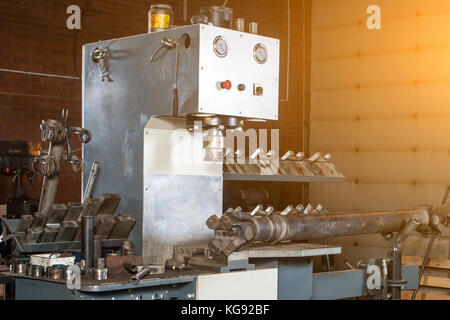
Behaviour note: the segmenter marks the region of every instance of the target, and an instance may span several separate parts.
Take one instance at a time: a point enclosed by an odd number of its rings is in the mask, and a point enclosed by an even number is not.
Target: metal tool
[[[83,198],[83,203],[85,203],[87,199],[91,198],[95,181],[97,177],[98,167],[99,169],[99,164],[98,162],[94,162],[91,169],[89,177],[87,183],[85,191]]]
[[[313,214],[309,215],[283,215],[274,213],[269,216],[252,216],[248,213],[237,210],[230,212],[225,212],[221,219],[215,216],[210,217],[207,221],[207,225],[216,231],[216,238],[210,243],[210,247],[215,255],[223,253],[227,256],[243,245],[253,242],[259,242],[278,243],[284,241],[297,241],[346,235],[354,235],[372,233],[392,233],[400,230],[407,221],[414,221],[408,226],[416,227],[416,223],[422,225],[428,225],[431,213],[427,207],[419,207],[414,210],[400,210],[388,212],[379,212],[330,213],[325,216]],[[399,237],[404,236],[400,233]]]
[[[165,266],[161,265],[156,265],[138,266],[132,265],[128,263],[124,263],[123,266],[125,269],[134,275],[131,277],[130,282],[138,282],[140,281],[148,275],[151,274],[163,274],[165,271]]]
[[[173,110],[172,115],[177,116],[179,111],[178,108],[178,73],[179,57],[179,53],[180,47],[185,50],[189,48],[190,44],[190,37],[186,32],[177,39],[162,38],[161,41],[162,45],[154,52],[149,61],[151,63],[153,62],[156,56],[160,51],[163,47],[170,48],[176,48],[175,65],[174,79],[173,86]]]
[[[101,280],[107,280],[108,276],[108,270],[105,265],[105,259],[103,258],[98,258],[96,261],[96,267],[92,269],[89,270],[91,270],[93,279],[96,280],[100,281]]]

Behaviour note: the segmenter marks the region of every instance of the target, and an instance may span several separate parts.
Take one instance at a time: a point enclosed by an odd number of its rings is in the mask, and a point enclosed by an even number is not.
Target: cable
[[[221,6],[225,7],[227,4],[229,0],[225,0],[224,4]]]

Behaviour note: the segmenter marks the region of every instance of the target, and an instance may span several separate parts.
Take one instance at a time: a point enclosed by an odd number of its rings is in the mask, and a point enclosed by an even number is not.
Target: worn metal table
[[[283,300],[309,300],[344,299],[369,295],[366,283],[368,276],[365,269],[361,269],[318,273],[313,273],[313,257],[318,256],[337,254],[341,252],[341,247],[325,246],[316,244],[294,243],[275,246],[255,246],[249,249],[230,255],[229,259],[236,267],[253,265],[257,269],[278,268],[277,297]],[[94,281],[82,276],[80,288],[74,289],[69,289],[64,280],[51,280],[44,278],[39,279],[7,272],[6,274],[15,279],[16,287],[16,299],[21,300],[46,299],[52,300],[95,299],[107,300],[174,299],[196,299],[196,285],[198,277],[214,274],[221,274],[217,271],[209,271],[205,269],[199,269],[194,271],[168,271],[163,275],[154,275],[148,276],[139,283],[129,283],[130,275],[110,275],[108,280],[102,281]],[[402,269],[403,278],[407,281],[404,290],[415,289],[418,284],[418,276],[419,270],[417,265],[405,265]]]

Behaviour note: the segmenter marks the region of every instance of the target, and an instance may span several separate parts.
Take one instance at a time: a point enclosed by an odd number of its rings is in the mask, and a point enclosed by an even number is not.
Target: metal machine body
[[[387,298],[387,287],[391,298],[398,299],[402,289],[415,289],[418,285],[418,266],[401,266],[401,243],[406,236],[422,226],[435,227],[440,221],[424,209],[391,212],[326,214],[311,206],[290,206],[281,212],[259,205],[250,213],[238,208],[227,210],[220,219],[217,215],[223,212],[223,180],[329,182],[343,181],[344,177],[332,164],[329,155],[307,155],[290,151],[283,156],[274,171],[267,150],[252,164],[224,164],[220,137],[226,126],[239,127],[241,120],[251,118],[274,120],[278,119],[279,40],[206,25],[193,25],[164,31],[89,44],[83,47],[83,126],[90,129],[94,139],[82,149],[86,168],[96,162],[100,163],[93,195],[98,197],[97,191],[120,193],[122,199],[118,211],[123,210],[137,218],[137,225],[131,237],[136,246],[136,253],[143,256],[145,263],[158,264],[166,263],[165,274],[149,275],[135,284],[120,278],[99,282],[85,279],[77,289],[71,291],[61,282],[47,280],[39,287],[40,299],[200,299],[208,298],[235,299],[337,299],[367,296]],[[326,238],[338,235],[381,232],[391,243],[391,250],[385,258],[374,259],[356,269],[315,273],[313,257],[327,257],[341,252],[341,248],[324,245]],[[17,276],[18,299],[36,298],[33,294],[38,282],[23,276]],[[384,283],[373,291],[368,289],[369,265],[386,269]],[[199,120],[215,130],[205,147],[205,136],[196,134],[197,125],[189,120]],[[298,243],[319,237],[322,244]],[[89,172],[85,172],[82,184],[86,188]]]
[[[185,229],[190,230],[200,227],[199,238],[187,231],[185,239],[173,238],[188,241],[202,240],[208,230],[203,224],[208,212],[221,213],[221,196],[208,192],[206,187],[199,192],[193,193],[189,189],[196,190],[196,185],[211,185],[213,190],[221,190],[222,172],[206,173],[202,168],[194,175],[187,166],[176,172],[156,168],[161,162],[144,150],[144,130],[153,130],[149,121],[152,116],[172,115],[174,103],[173,99],[174,79],[177,86],[177,107],[179,115],[196,114],[211,114],[252,118],[278,119],[278,107],[279,40],[206,25],[192,25],[164,31],[83,45],[83,126],[90,129],[94,138],[88,145],[83,146],[83,158],[88,169],[97,161],[100,165],[92,197],[99,197],[98,191],[120,193],[123,199],[117,211],[125,211],[136,218],[137,222],[130,239],[136,244],[137,253],[147,256],[148,241],[166,243],[165,238],[152,240],[146,235],[150,230],[146,223],[148,210],[156,211],[154,218],[163,210],[170,209],[164,224],[170,226],[172,217],[178,216],[180,209],[175,209],[180,203],[155,200],[159,197],[171,198],[169,192],[173,192],[173,200],[181,199],[183,192],[190,195],[197,205],[212,201],[211,194],[217,202],[212,206],[198,208],[205,212],[184,220]],[[183,48],[175,48],[171,39],[179,39],[186,34],[190,37]],[[173,186],[182,185],[186,190],[180,193],[179,189],[156,189],[166,183]],[[85,171],[83,175],[83,189],[86,188],[89,172]],[[152,170],[148,171],[143,159],[148,158],[152,165]],[[186,128],[186,124],[172,125],[171,130]],[[144,204],[144,197],[153,197],[152,204]],[[178,67],[174,68],[178,52]],[[150,196],[144,190],[151,187]],[[192,182],[181,182],[180,179],[187,179]],[[163,157],[163,153],[157,153],[158,157]]]

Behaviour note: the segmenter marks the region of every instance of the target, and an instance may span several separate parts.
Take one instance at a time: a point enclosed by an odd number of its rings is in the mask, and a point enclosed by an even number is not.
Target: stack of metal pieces
[[[225,153],[224,169],[224,173],[237,174],[262,175],[273,175],[294,176],[315,177],[342,178],[345,177],[336,167],[331,161],[332,157],[330,154],[321,155],[321,153],[314,153],[311,157],[307,157],[303,152],[296,153],[292,151],[288,151],[279,159],[274,151],[265,152],[260,148],[247,158],[243,157],[243,153],[239,150],[233,154],[230,150]]]
[[[95,235],[103,239],[124,239],[128,237],[136,222],[135,218],[128,216],[124,216],[120,214],[114,215],[116,210],[119,205],[121,198],[119,194],[104,194],[100,199],[90,198],[83,203],[73,202],[66,204],[53,204],[48,212],[37,212],[32,215],[23,215],[20,220],[16,232],[16,239],[23,245],[27,245],[39,243],[64,242],[71,241],[80,241],[81,235],[81,220],[83,216],[95,216]]]

